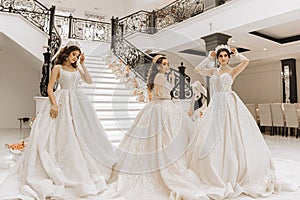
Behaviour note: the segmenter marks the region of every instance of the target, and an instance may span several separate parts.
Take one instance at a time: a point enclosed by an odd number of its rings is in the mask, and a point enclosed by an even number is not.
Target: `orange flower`
[[[21,143],[11,144],[6,144],[5,147],[12,150],[20,150],[20,151],[24,150],[25,146],[26,148],[26,143],[23,141],[19,142]]]

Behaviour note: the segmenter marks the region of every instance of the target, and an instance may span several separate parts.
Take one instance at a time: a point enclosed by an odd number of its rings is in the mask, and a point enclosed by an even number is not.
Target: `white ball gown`
[[[62,88],[54,93],[56,98],[59,113],[56,119],[51,119],[49,114],[51,106],[49,99],[45,102],[32,127],[28,144],[22,156],[17,163],[12,169],[8,177],[0,186],[0,199],[14,199],[33,200],[31,199],[43,200],[47,197],[54,197],[62,199],[73,199],[84,196],[95,195],[107,188],[106,181],[111,177],[112,165],[116,163],[117,157],[103,129],[93,108],[88,99],[78,87],[80,79],[80,75],[79,71],[72,72],[64,70],[60,67],[60,77],[58,80]]]
[[[185,154],[194,125],[190,118],[174,103],[170,99],[170,94],[171,84],[168,83],[164,74],[160,73],[154,78],[153,99],[141,110],[127,134],[125,135],[116,151],[119,157],[118,163],[114,167],[115,173],[115,178],[108,191],[103,197],[103,199],[134,200],[169,200],[197,200],[208,199],[198,186],[199,182],[198,176],[186,167]],[[158,85],[163,86],[157,91]]]
[[[300,179],[300,173],[295,173],[293,179],[282,181],[286,178],[276,173],[274,163],[272,159],[268,148],[256,122],[244,104],[235,92],[231,88],[233,81],[232,76],[228,73],[220,74],[218,69],[216,69],[211,77],[211,83],[213,95],[205,113],[195,129],[195,137],[192,142],[190,151],[188,152],[189,162],[189,166],[193,171],[197,173],[201,180],[201,187],[208,196],[213,199],[219,199],[232,198],[238,196],[243,193],[252,197],[267,196],[281,189],[294,190],[299,187]]]

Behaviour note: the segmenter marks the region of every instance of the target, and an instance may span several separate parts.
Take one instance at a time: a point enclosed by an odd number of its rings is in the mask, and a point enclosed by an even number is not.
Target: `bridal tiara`
[[[73,41],[72,40],[68,41],[68,43],[66,45],[67,49],[68,48],[71,46],[76,46],[80,48],[80,45],[78,41]]]
[[[231,52],[230,46],[222,44],[220,45],[219,45],[215,48],[215,52],[218,52],[218,50],[223,49],[227,49],[229,52],[230,54]]]

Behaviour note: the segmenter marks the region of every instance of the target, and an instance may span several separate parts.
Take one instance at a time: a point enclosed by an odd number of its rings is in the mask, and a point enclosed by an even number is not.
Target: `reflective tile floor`
[[[263,135],[271,151],[271,153],[274,159],[286,159],[300,162],[300,138],[296,139],[295,137],[282,137],[277,135],[275,136]],[[29,129],[23,129],[21,133],[19,129],[0,129],[0,184],[4,180],[8,173],[9,168],[13,167],[14,161],[18,158],[12,154],[5,148],[5,144],[10,143],[16,143],[20,141],[20,139],[25,138],[29,135]],[[273,195],[266,198],[261,197],[256,199],[273,200],[300,200],[300,190],[292,193],[288,193],[277,195]],[[241,196],[233,200],[252,200],[253,198],[245,196]]]

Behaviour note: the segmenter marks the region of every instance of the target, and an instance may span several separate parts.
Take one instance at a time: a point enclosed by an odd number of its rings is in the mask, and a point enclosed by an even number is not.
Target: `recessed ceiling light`
[[[263,48],[264,51],[267,51],[267,48]]]
[[[235,43],[235,40],[230,41],[233,43]]]

